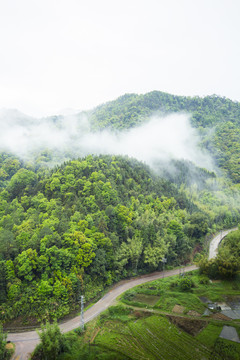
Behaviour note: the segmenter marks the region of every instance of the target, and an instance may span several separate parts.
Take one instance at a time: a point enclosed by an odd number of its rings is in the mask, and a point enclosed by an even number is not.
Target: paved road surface
[[[179,274],[179,269],[170,271],[158,272],[143,276],[133,279],[122,281],[118,284],[113,287],[107,294],[96,303],[92,307],[85,311],[84,315],[85,323],[91,320],[114,303],[114,300],[121,294],[127,290],[135,286],[164,277],[168,277]],[[29,359],[31,353],[39,342],[38,334],[34,330],[29,332],[17,333],[9,333],[7,339],[15,343],[16,347],[15,353],[13,357],[14,360],[25,360]],[[209,258],[215,257],[218,246],[223,237],[227,235],[231,231],[236,229],[232,229],[224,231],[220,233],[211,241],[209,251]],[[80,326],[80,316],[78,316],[64,323],[60,324],[60,328],[63,333],[67,332],[76,328]],[[185,273],[186,272],[197,269],[196,265],[192,265],[184,268]]]
[[[209,248],[209,260],[215,257],[217,253],[217,249],[221,241],[228,233],[232,231],[237,230],[237,226],[236,228],[221,231],[211,242]]]

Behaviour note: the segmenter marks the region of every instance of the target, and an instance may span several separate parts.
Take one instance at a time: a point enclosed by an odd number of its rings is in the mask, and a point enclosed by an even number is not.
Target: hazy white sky
[[[216,94],[240,101],[240,48],[239,44],[240,26],[240,0],[77,0],[0,0],[0,107],[16,108],[28,114],[38,116],[56,113],[65,108],[87,109],[130,92],[143,93],[154,90],[158,90],[180,95],[205,95]]]

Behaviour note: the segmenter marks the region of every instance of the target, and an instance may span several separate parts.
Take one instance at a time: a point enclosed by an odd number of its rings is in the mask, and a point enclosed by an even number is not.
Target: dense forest
[[[79,307],[80,294],[84,294],[87,301],[93,299],[107,286],[123,278],[162,269],[162,259],[166,257],[168,266],[180,265],[192,261],[198,252],[205,250],[208,237],[218,229],[230,227],[239,223],[240,217],[239,193],[240,187],[240,104],[220,97],[194,98],[180,97],[158,92],[153,92],[145,95],[127,95],[84,114],[88,116],[93,130],[109,128],[114,131],[132,128],[145,121],[150,115],[157,113],[162,115],[174,112],[186,112],[191,114],[192,125],[197,128],[201,137],[200,145],[212,155],[219,168],[219,173],[200,168],[187,161],[171,160],[176,170],[173,174],[167,167],[161,169],[161,177],[145,164],[125,156],[102,155],[71,159],[49,168],[48,163],[53,154],[47,148],[39,154],[34,154],[34,161],[25,161],[16,155],[3,151],[0,156],[0,320],[5,321],[20,317],[26,320],[31,317],[38,320],[60,318]],[[54,117],[47,120],[58,124],[60,117]]]

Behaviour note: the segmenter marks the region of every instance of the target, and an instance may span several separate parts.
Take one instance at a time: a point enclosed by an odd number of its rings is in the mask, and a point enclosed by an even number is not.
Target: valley
[[[0,152],[0,322],[7,328],[16,323],[22,327],[38,327],[42,323],[62,320],[79,309],[80,298],[83,294],[87,304],[102,298],[85,313],[86,319],[91,319],[112,302],[115,289],[105,295],[106,289],[113,289],[121,280],[123,285],[118,291],[128,290],[128,279],[150,279],[149,274],[161,277],[172,274],[173,269],[196,263],[202,273],[212,279],[234,280],[239,271],[238,231],[231,233],[222,244],[216,259],[211,249],[208,260],[209,241],[219,232],[219,239],[226,234],[224,229],[236,229],[240,222],[240,169],[239,165],[240,151],[239,123],[240,115],[240,103],[216,96],[194,97],[176,96],[158,91],[154,91],[143,95],[127,94],[91,110],[77,113],[70,116],[60,115],[37,119],[11,110],[0,113],[0,121],[2,125]],[[14,340],[26,355],[26,343],[19,333]],[[73,330],[79,321],[79,317],[64,324],[64,331]],[[35,331],[27,333],[33,341],[30,346],[32,351],[38,341]],[[131,287],[138,284],[131,280]]]

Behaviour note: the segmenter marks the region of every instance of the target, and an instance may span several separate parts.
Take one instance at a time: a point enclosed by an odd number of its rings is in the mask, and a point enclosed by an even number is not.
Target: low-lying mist
[[[192,128],[190,122],[190,117],[185,114],[174,114],[164,117],[155,116],[148,119],[141,125],[130,129],[127,131],[115,132],[108,130],[91,131],[91,126],[86,116],[79,115],[69,116],[52,117],[40,119],[33,119],[17,112],[8,111],[0,113],[0,124],[1,128],[0,141],[0,150],[13,153],[25,160],[31,160],[34,155],[46,149],[51,150],[53,162],[84,156],[88,154],[93,154],[97,155],[102,154],[127,155],[135,158],[146,163],[154,168],[158,162],[165,162],[172,159],[182,159],[190,161],[200,167],[204,167],[210,170],[213,170],[213,163],[210,157],[199,148],[199,137],[196,129]]]

